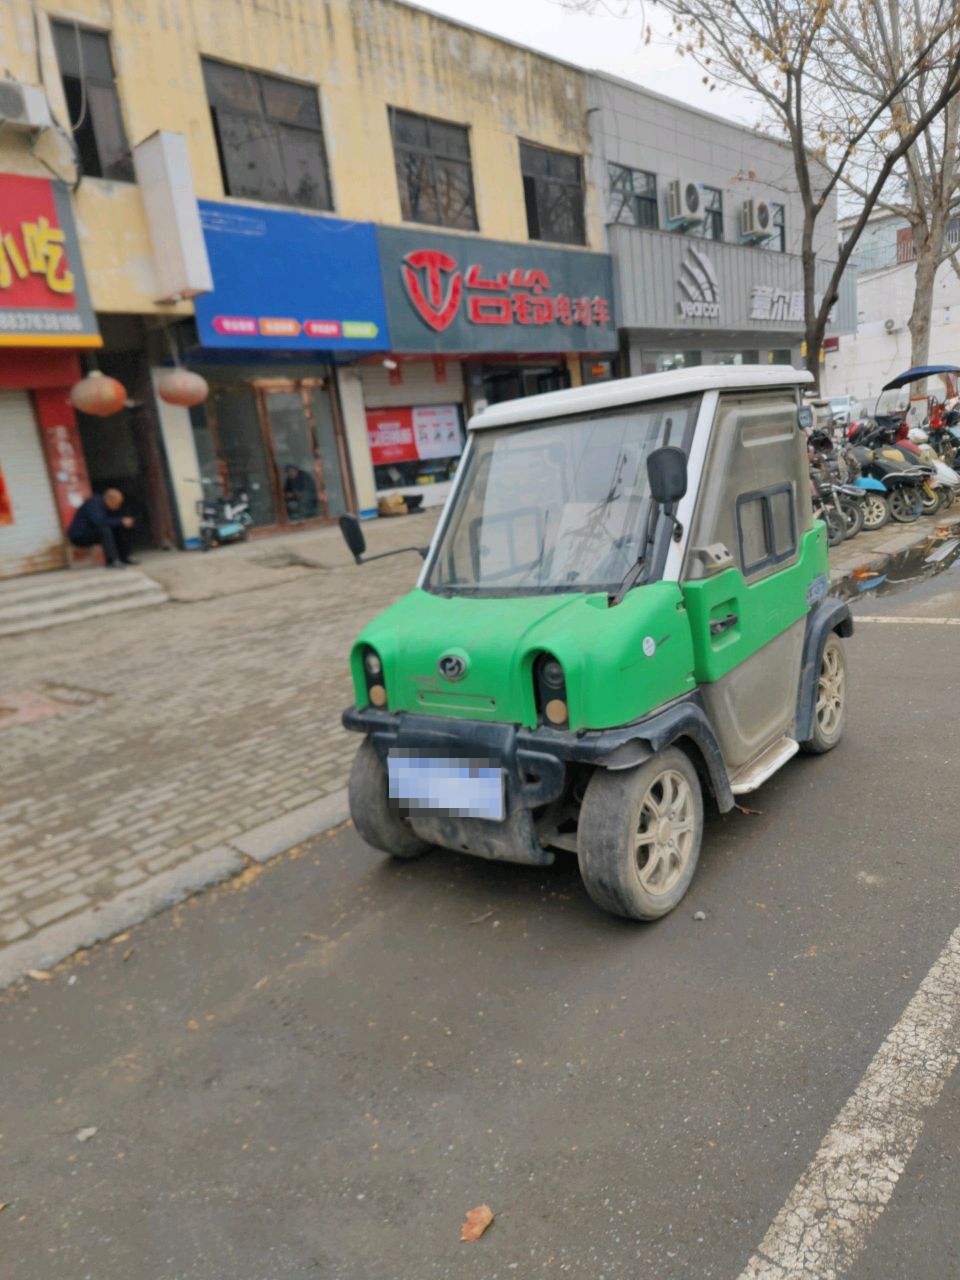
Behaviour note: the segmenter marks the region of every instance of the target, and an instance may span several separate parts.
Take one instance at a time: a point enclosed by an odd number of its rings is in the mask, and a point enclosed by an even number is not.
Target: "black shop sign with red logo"
[[[378,227],[378,239],[392,347],[397,352],[504,352],[605,351],[618,346],[613,312],[611,263],[608,255]]]

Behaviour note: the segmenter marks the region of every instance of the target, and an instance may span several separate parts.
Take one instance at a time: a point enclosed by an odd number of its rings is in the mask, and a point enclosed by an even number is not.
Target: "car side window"
[[[812,526],[812,508],[807,484],[805,440],[798,424],[796,399],[791,391],[721,397],[708,452],[698,505],[693,519],[684,576],[689,581],[710,572],[710,560],[696,555],[697,549],[722,543],[749,582],[759,579],[787,564],[797,556],[800,537]]]

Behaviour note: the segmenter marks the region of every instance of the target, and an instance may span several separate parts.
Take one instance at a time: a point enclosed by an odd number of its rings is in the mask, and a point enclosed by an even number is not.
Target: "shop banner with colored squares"
[[[47,179],[0,173],[0,346],[98,347],[102,345],[86,282],[68,189],[64,184]]]
[[[457,457],[463,450],[463,439],[458,408],[455,404],[425,407],[368,410],[366,415],[369,448],[373,465],[378,466],[401,462]]]
[[[198,331],[202,346],[240,350],[325,351],[376,351],[389,349],[387,320],[382,291],[376,233],[372,224],[348,222],[327,216],[199,200],[202,227],[214,281],[214,291],[194,299]]]

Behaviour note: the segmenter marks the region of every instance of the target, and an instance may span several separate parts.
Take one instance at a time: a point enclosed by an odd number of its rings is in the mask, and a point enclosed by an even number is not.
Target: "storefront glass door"
[[[317,443],[317,450],[322,476],[322,486],[327,516],[338,517],[348,510],[343,464],[329,394],[325,388],[315,386],[308,391]]]
[[[192,414],[196,447],[207,496],[246,490],[256,526],[284,526],[339,516],[352,507],[344,447],[330,388],[318,379],[298,381],[280,379],[216,387],[207,404]]]
[[[268,417],[282,500],[287,520],[294,523],[323,514],[320,507],[311,426],[305,411],[303,392],[299,390],[268,390],[263,392]]]
[[[215,393],[215,407],[220,456],[226,471],[231,492],[244,490],[249,497],[251,513],[256,525],[271,525],[277,523],[277,512],[269,463],[254,394],[247,388],[233,390],[220,390]]]

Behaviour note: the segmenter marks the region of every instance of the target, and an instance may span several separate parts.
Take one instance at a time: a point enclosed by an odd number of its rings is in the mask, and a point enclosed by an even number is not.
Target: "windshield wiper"
[[[656,504],[652,504],[647,520],[645,536],[642,548],[635,562],[614,592],[608,594],[608,606],[613,607],[620,604],[629,590],[633,588],[640,579],[646,566],[647,553],[653,544],[655,531],[661,508]]]

